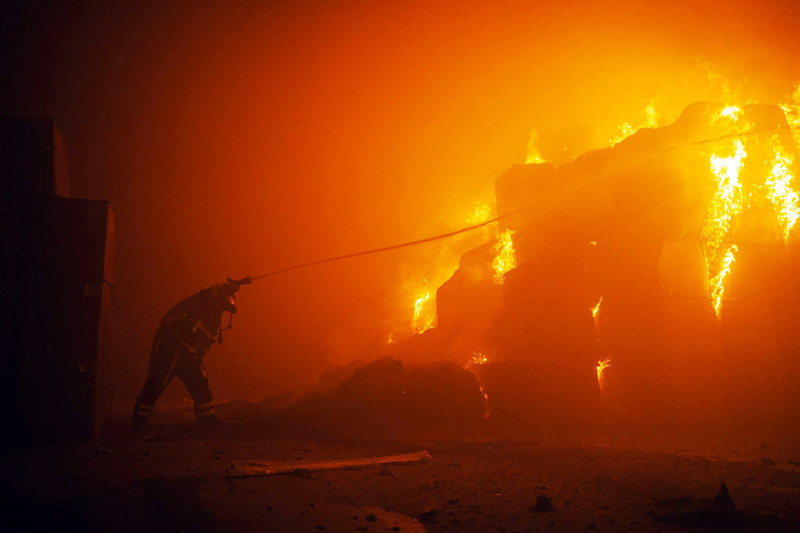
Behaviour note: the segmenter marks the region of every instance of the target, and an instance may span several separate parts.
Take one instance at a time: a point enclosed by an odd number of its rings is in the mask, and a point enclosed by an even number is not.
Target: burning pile
[[[415,307],[414,330],[427,333],[428,342],[410,339],[393,346],[395,356],[419,351],[434,359],[456,359],[471,366],[487,391],[494,416],[504,401],[538,404],[538,411],[559,405],[551,414],[589,413],[600,404],[600,390],[608,408],[620,415],[638,419],[678,415],[685,421],[701,421],[725,415],[722,406],[733,405],[739,419],[785,416],[788,410],[800,411],[795,391],[800,380],[800,336],[793,325],[800,319],[800,286],[794,277],[800,257],[794,236],[800,212],[796,160],[800,131],[800,89],[785,106],[700,103],[690,105],[672,125],[656,128],[658,113],[649,105],[643,128],[637,130],[625,123],[607,148],[590,152],[558,168],[541,160],[533,135],[527,164],[511,168],[496,180],[497,213],[517,213],[501,220],[489,241],[463,254],[454,273],[433,293],[429,286]],[[436,318],[423,318],[423,311],[435,303]]]

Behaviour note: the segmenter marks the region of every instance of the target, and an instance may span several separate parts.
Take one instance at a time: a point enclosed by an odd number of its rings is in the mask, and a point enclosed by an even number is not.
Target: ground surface
[[[145,435],[132,435],[126,414],[115,415],[107,423],[102,444],[9,449],[1,451],[0,531],[412,531],[729,531],[800,531],[800,448],[786,437],[764,434],[757,438],[727,437],[669,432],[634,436],[598,430],[589,435],[560,433],[512,434],[487,425],[467,431],[370,431],[342,434],[309,426],[295,427],[282,421],[247,420],[231,408],[220,413],[230,421],[219,429],[205,432],[193,426],[189,409],[162,409]],[[429,463],[244,478],[226,478],[226,466],[234,459],[297,461],[357,458],[414,452],[426,449],[434,459]],[[723,480],[737,509],[733,513],[724,500],[713,503]]]

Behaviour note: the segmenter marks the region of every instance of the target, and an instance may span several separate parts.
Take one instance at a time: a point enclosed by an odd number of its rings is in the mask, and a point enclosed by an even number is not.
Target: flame
[[[480,372],[473,369],[473,367],[483,365],[488,363],[488,359],[487,355],[481,352],[475,351],[472,357],[464,366],[464,368],[470,371],[474,376],[478,383],[483,402],[483,413],[482,415],[484,419],[488,419],[490,414],[488,394],[485,389],[482,380]]]
[[[487,364],[489,358],[484,354],[480,352],[473,352],[473,356],[469,362],[467,366]]]
[[[417,333],[421,333],[433,327],[436,319],[436,313],[435,300],[431,299],[430,291],[426,291],[416,299],[414,306],[414,310],[412,323],[412,327]]]
[[[496,255],[492,263],[492,267],[494,272],[493,277],[495,284],[503,284],[505,276],[508,272],[516,267],[516,257],[513,245],[512,236],[514,232],[510,229],[506,229],[503,233],[499,235],[494,247]]]
[[[479,386],[480,393],[483,399],[483,412],[482,416],[484,419],[488,419],[490,415],[489,402],[488,394],[482,385]]]
[[[468,224],[475,225],[482,223],[494,218],[494,212],[487,202],[473,202],[473,210],[467,220]]]
[[[740,107],[734,105],[730,105],[723,108],[723,109],[716,118],[718,119],[725,118],[729,119],[734,122],[737,122],[742,111]]]
[[[609,145],[613,146],[634,134],[638,129],[633,127],[630,123],[626,122],[618,126],[618,133],[612,137],[609,141]]]
[[[602,295],[596,305],[591,308],[591,312],[593,317],[596,321],[600,308],[603,301]]]
[[[790,100],[780,104],[780,106],[784,111],[788,123],[792,132],[795,141],[800,147],[800,84],[798,84],[790,98]]]
[[[601,392],[601,396],[605,394],[605,380],[603,376],[604,371],[607,367],[611,366],[610,356],[602,359],[598,361],[596,368],[598,386]]]
[[[738,250],[737,245],[731,245],[731,246],[726,253],[722,261],[722,265],[718,274],[710,280],[711,290],[711,297],[714,304],[714,309],[717,316],[719,317],[721,308],[722,300],[724,293],[724,281],[731,271],[731,266],[735,259],[735,254]]]
[[[533,130],[530,135],[527,147],[527,153],[526,157],[525,164],[539,164],[547,162],[542,158],[538,146],[539,140],[539,136],[535,129]]]
[[[644,112],[645,118],[643,122],[641,122],[639,126],[635,127],[629,122],[624,122],[617,127],[617,132],[609,141],[609,146],[614,146],[635,133],[640,129],[644,127],[649,128],[654,128],[658,126],[658,122],[660,115],[655,106],[655,102],[652,98]]]
[[[800,209],[798,205],[798,193],[791,187],[794,179],[790,169],[794,163],[791,155],[783,155],[776,149],[771,168],[771,172],[765,181],[765,186],[767,190],[767,199],[775,206],[778,222],[781,229],[784,242],[788,242],[791,231],[800,216]]]
[[[436,326],[437,314],[435,293],[437,289],[452,276],[458,267],[460,257],[464,252],[480,243],[490,240],[495,230],[492,224],[488,224],[483,228],[478,229],[461,238],[454,239],[442,247],[434,261],[423,270],[407,275],[400,290],[403,313],[399,318],[400,323],[395,325],[389,338],[390,345],[414,334],[421,333]],[[471,227],[492,220],[495,216],[494,210],[489,203],[482,201],[474,201],[468,214],[462,220]]]
[[[741,183],[739,177],[746,155],[743,140],[735,140],[733,144],[734,154],[725,158],[712,153],[710,160],[710,167],[715,179],[717,189],[709,207],[705,225],[701,233],[710,283],[711,298],[715,306],[715,311],[719,316],[724,281],[733,258],[732,253],[736,251],[735,247],[728,248],[724,258],[720,258],[721,246],[729,232],[735,217],[742,211],[744,200]],[[720,115],[738,121],[738,113],[726,107]]]

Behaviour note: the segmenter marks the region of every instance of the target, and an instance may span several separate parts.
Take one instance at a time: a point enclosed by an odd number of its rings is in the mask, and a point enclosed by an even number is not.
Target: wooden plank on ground
[[[261,476],[290,473],[340,469],[358,468],[375,465],[405,464],[431,461],[432,457],[426,450],[407,454],[351,459],[321,461],[319,460],[283,462],[279,461],[235,460],[230,463],[226,470],[226,475],[230,477],[238,477]]]

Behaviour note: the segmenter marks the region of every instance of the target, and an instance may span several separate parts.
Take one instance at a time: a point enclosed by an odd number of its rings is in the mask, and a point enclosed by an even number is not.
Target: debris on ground
[[[357,468],[376,465],[405,464],[431,461],[433,457],[426,451],[389,456],[323,461],[294,461],[290,462],[274,461],[236,460],[232,461],[226,470],[226,476],[233,477],[264,476],[302,471],[306,473],[313,471]]]

